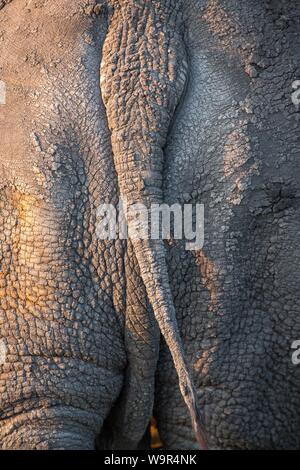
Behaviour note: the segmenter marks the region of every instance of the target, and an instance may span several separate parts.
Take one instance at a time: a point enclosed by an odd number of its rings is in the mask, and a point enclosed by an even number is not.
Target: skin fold
[[[147,430],[151,415],[155,416],[163,446],[168,449],[222,448],[227,449],[299,448],[300,431],[299,398],[300,370],[291,362],[291,342],[300,338],[299,306],[299,114],[291,100],[292,84],[299,77],[300,1],[216,0],[108,0],[14,0],[0,2],[0,79],[6,84],[6,100],[0,110],[0,449],[94,449],[134,449],[147,445]],[[205,242],[202,250],[186,251],[184,240],[101,240],[97,235],[100,204],[117,204],[121,197],[130,207],[139,202],[149,208],[152,203],[202,203],[205,207]],[[128,225],[135,226],[129,215]]]

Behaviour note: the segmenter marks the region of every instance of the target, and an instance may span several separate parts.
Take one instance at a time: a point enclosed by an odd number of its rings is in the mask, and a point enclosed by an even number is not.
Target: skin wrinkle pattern
[[[119,184],[121,197],[126,197],[128,205],[143,203],[150,210],[150,203],[162,203],[162,187],[163,149],[173,114],[184,90],[187,73],[187,62],[181,58],[185,56],[183,40],[180,36],[180,17],[181,3],[167,0],[149,3],[130,1],[114,2],[115,9],[104,45],[101,72],[102,77],[101,88],[107,112],[108,123],[112,133],[112,147]],[[186,363],[176,322],[176,316],[169,284],[163,244],[162,240],[142,240],[136,239],[132,241],[148,296],[162,333],[170,349],[178,375],[180,389],[191,415],[193,427],[201,448],[206,448],[206,439],[202,425],[195,391]],[[157,24],[164,24],[163,34],[157,34]],[[135,111],[140,115],[142,126],[137,126]],[[129,226],[133,221],[128,217]]]
[[[185,9],[186,43],[189,54],[189,85],[182,108],[176,116],[165,150],[166,160],[164,193],[169,203],[199,201],[205,205],[206,237],[203,251],[217,271],[209,273],[217,287],[217,303],[210,315],[211,296],[206,283],[199,279],[197,258],[184,252],[180,244],[174,244],[169,248],[168,259],[171,287],[175,300],[176,311],[189,362],[194,365],[196,386],[201,407],[204,411],[206,428],[209,432],[211,448],[298,448],[299,414],[296,409],[299,398],[299,370],[291,365],[290,348],[294,337],[299,336],[299,297],[294,290],[299,279],[298,233],[299,171],[296,154],[299,147],[298,125],[296,110],[291,104],[291,87],[298,75],[299,59],[297,54],[300,6],[298,1],[291,10],[289,2],[249,2],[243,4],[232,1],[209,0],[188,2]],[[162,347],[159,363],[155,413],[162,439],[170,449],[191,449],[192,436],[188,427],[188,418],[183,409],[179,410],[180,396],[170,385],[175,379],[174,372],[168,372],[169,353]]]
[[[44,249],[44,242],[47,236],[53,237],[53,242],[56,237],[56,229],[62,238],[64,232],[67,228],[69,223],[72,223],[70,216],[72,215],[72,193],[67,194],[60,185],[60,181],[63,176],[63,165],[69,166],[71,164],[70,178],[68,175],[70,184],[73,170],[73,163],[65,158],[67,147],[62,154],[63,142],[61,146],[52,141],[55,134],[55,121],[51,126],[49,137],[44,131],[35,130],[30,133],[30,147],[34,149],[35,155],[34,167],[34,174],[31,174],[27,165],[20,169],[23,173],[21,178],[19,178],[20,168],[16,167],[17,178],[21,180],[21,186],[19,191],[24,191],[28,186],[32,195],[28,196],[23,194],[17,195],[11,192],[9,186],[5,189],[8,193],[8,197],[12,199],[16,212],[16,216],[18,221],[16,234],[14,236],[14,246],[21,246],[14,256],[21,270],[27,271],[27,267],[34,263],[38,266],[38,271],[33,270],[31,274],[37,273],[40,278],[44,264],[52,263],[52,257],[54,254],[53,266],[56,270],[63,268],[63,270],[67,269],[66,273],[73,270],[72,263],[73,256],[68,248],[67,252],[60,251],[60,245],[58,245],[59,253],[56,254]],[[40,53],[40,49],[29,51],[33,61],[28,64],[32,66],[40,64],[45,76],[41,78],[42,86],[39,91],[35,92],[35,95],[46,109],[50,109],[54,118],[56,113],[61,114],[62,110],[65,110],[67,103],[59,101],[64,99],[60,92],[60,88],[56,85],[56,93],[54,96],[52,88],[53,86],[51,74],[49,67],[43,59]],[[19,298],[24,302],[24,315],[32,314],[36,322],[40,323],[39,315],[35,311],[35,306],[40,305],[43,312],[44,307],[43,302],[43,296],[45,296],[45,306],[50,307],[52,301],[52,308],[55,309],[56,296],[55,292],[49,297],[49,291],[41,286],[32,288],[32,292],[26,287],[22,285],[22,280],[18,293]],[[194,425],[199,438],[201,438],[198,412],[194,394],[182,355],[181,347],[180,345],[177,354],[177,363],[180,367],[180,374],[181,386],[193,415]],[[26,434],[25,422],[22,416],[15,421],[15,428],[10,424],[2,426],[3,432],[3,436],[2,441],[4,446],[10,446],[14,439],[19,439],[19,446],[26,444],[22,440]],[[64,430],[61,435],[54,434],[54,441],[51,443],[51,439],[47,442],[46,438],[40,444],[36,443],[35,445],[57,446],[58,439],[64,446]],[[125,441],[123,437],[114,437],[115,440],[121,439],[122,445],[128,447],[135,445],[134,435],[131,443]],[[40,411],[36,415],[32,411],[30,417],[35,423],[37,431],[40,417]],[[170,76],[170,80],[176,82],[173,76],[174,72],[172,62],[170,60],[168,73]],[[55,428],[55,423],[56,409],[53,409],[53,419],[49,416],[49,426]],[[79,301],[80,305],[84,305],[84,299],[81,300],[79,289],[77,295],[76,286],[73,293]],[[25,445],[34,445],[37,434],[33,431],[30,442]],[[172,323],[176,320],[174,316],[169,326],[164,325],[166,331],[169,327],[171,335],[174,327]],[[58,59],[53,59],[53,64],[58,64],[54,67],[59,67],[61,60],[58,56]],[[173,13],[171,9],[167,10],[170,5],[166,4],[166,10],[167,15],[171,14],[171,22]],[[172,340],[176,348],[176,341],[180,341],[175,332],[175,336]],[[61,198],[61,197],[68,196],[64,202],[64,207],[61,206]],[[47,283],[51,282],[53,289],[55,284],[48,275]],[[118,426],[116,426],[112,433],[118,435]],[[55,14],[55,7],[49,11],[50,15]],[[75,127],[74,132],[78,132],[78,127],[75,120]],[[72,435],[75,440],[73,443],[77,440],[75,430]],[[35,243],[29,250],[28,243]],[[25,129],[20,125],[19,129],[24,133]],[[32,347],[36,349],[38,343],[33,343]],[[54,357],[53,353],[50,353],[49,360]],[[84,441],[82,430],[80,431],[82,441]],[[68,356],[67,350],[64,355],[67,360]],[[39,123],[43,124],[44,115]],[[24,185],[24,180],[28,179],[28,183]],[[40,252],[39,246],[40,240],[42,249]],[[15,1],[13,7],[17,8],[17,4]],[[31,345],[27,342],[25,349]],[[116,394],[118,394],[120,389],[116,388]],[[75,198],[81,195],[74,193]],[[68,312],[61,311],[64,316]],[[121,412],[116,420],[120,420]],[[59,348],[59,344],[56,344],[55,349]],[[49,345],[51,349],[53,347],[50,341]],[[155,364],[155,349],[153,360]],[[38,115],[42,112],[38,108]],[[71,108],[66,111],[72,113]],[[34,237],[30,236],[33,230]],[[172,98],[170,102],[177,101]],[[124,408],[126,408],[126,398],[125,400]],[[50,56],[50,51],[45,53]],[[28,380],[33,380],[29,375]],[[152,8],[148,13],[152,14]],[[24,148],[22,144],[18,148]],[[61,314],[57,314],[58,320]],[[67,420],[64,426],[68,426]],[[12,140],[8,139],[9,145]],[[154,381],[151,377],[150,383]],[[31,394],[29,387],[29,398]],[[40,39],[43,41],[43,34]],[[76,328],[76,321],[73,327]],[[175,88],[174,93],[178,93]],[[17,303],[13,303],[14,308]],[[30,328],[32,331],[32,321]],[[41,354],[37,350],[37,355]],[[101,404],[100,409],[104,409]],[[56,51],[52,52],[55,56]],[[24,281],[27,280],[23,275]],[[26,75],[24,82],[26,84]],[[48,94],[51,100],[48,100]],[[162,112],[165,112],[162,106]],[[59,194],[62,190],[62,196]],[[4,279],[7,280],[7,274]],[[28,76],[29,81],[32,79]],[[65,217],[68,212],[69,216]],[[59,277],[55,278],[60,281]],[[71,352],[71,356],[75,353]],[[151,397],[149,403],[151,405]],[[72,26],[70,23],[70,30]],[[46,354],[48,357],[48,350]]]
[[[179,0],[73,0],[0,0],[0,79],[6,89],[0,109],[0,449],[127,449],[149,448],[148,420],[153,415],[165,450],[224,449],[296,449],[300,446],[300,368],[293,363],[291,345],[300,338],[299,255],[300,212],[299,119],[298,107],[300,2],[284,0]],[[117,204],[121,198],[133,204],[203,204],[205,209],[205,237],[203,250],[186,251],[184,240],[101,240],[97,235],[100,204]]]

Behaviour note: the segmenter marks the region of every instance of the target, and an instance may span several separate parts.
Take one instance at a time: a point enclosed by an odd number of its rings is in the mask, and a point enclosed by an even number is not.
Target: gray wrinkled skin
[[[189,411],[196,434],[194,391],[195,385],[210,448],[297,448],[300,444],[300,370],[291,363],[291,343],[300,338],[299,263],[299,116],[291,100],[292,82],[299,78],[300,2],[279,1],[195,0],[116,1],[60,0],[13,1],[0,3],[0,77],[7,86],[7,103],[0,106],[0,411],[0,449],[93,449],[97,435],[99,448],[135,449],[145,434],[153,409],[164,446],[169,449],[197,449]],[[170,241],[165,254],[162,244],[101,241],[96,237],[97,207],[102,203],[116,203],[120,194],[133,202],[205,203],[205,244],[203,250],[187,253],[184,242]],[[186,353],[185,360],[175,320],[175,311]],[[159,352],[159,328],[173,356],[163,342]],[[193,372],[194,387],[190,379],[189,369]]]

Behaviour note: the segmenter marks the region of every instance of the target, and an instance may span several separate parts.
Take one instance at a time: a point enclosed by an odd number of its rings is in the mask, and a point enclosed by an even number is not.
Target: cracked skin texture
[[[163,342],[157,367],[159,332],[152,310],[157,311],[157,302],[150,285],[157,282],[141,257],[142,247],[121,241],[104,242],[96,239],[97,209],[99,203],[117,201],[119,193],[129,195],[131,202],[163,198],[167,202],[204,202],[206,209],[206,239],[203,252],[186,252],[181,243],[173,241],[166,252],[170,284],[169,307],[173,302],[204,417],[211,448],[299,448],[299,369],[291,364],[290,344],[300,336],[298,287],[299,283],[299,121],[290,99],[291,82],[299,75],[299,2],[275,1],[187,0],[176,10],[171,1],[153,2],[155,9],[142,2],[112,2],[100,9],[94,1],[38,0],[32,3],[14,0],[0,10],[0,70],[7,87],[7,104],[0,109],[0,220],[0,318],[1,340],[0,390],[0,447],[4,449],[91,449],[98,434],[100,448],[135,448],[142,438],[152,412],[156,369],[155,410],[159,431],[165,447],[187,449],[197,448],[170,354]],[[125,15],[122,23],[143,30],[145,16],[152,41],[139,40],[139,50],[125,28],[115,66],[137,57],[125,86],[124,102],[114,102],[120,92],[119,75],[112,69],[109,42],[99,75],[103,41],[119,31],[118,15]],[[176,56],[151,54],[151,47],[167,50],[165,41],[173,38]],[[133,154],[129,178],[122,177],[122,155]],[[148,68],[146,57],[153,57],[153,82],[144,82]],[[161,246],[147,248],[149,254],[165,262]],[[185,50],[176,35],[178,18],[183,29]],[[133,139],[121,144],[118,137],[121,130]],[[145,108],[142,88],[153,98]],[[164,31],[162,42],[155,46],[159,31]],[[139,120],[135,133],[127,125]],[[100,81],[100,77],[112,73],[111,80]],[[187,50],[189,69],[183,61]],[[133,6],[140,5],[138,17]]]
[[[120,241],[99,241],[96,236],[97,208],[100,203],[117,201],[118,195],[108,127],[99,89],[101,50],[107,27],[107,16],[89,16],[85,1],[37,1],[25,8],[22,1],[15,0],[1,10],[0,27],[2,35],[0,64],[2,77],[7,86],[7,104],[1,107],[0,127],[1,193],[0,306],[1,338],[7,350],[5,363],[0,365],[1,411],[0,444],[2,449],[93,448],[95,439],[114,405],[119,409],[114,424],[114,435],[109,437],[110,445],[122,448],[134,448],[143,436],[151,415],[154,392],[154,373],[157,359],[159,336],[130,244]]]
[[[168,250],[168,266],[174,302],[188,360],[193,366],[194,378],[211,448],[242,449],[298,449],[300,442],[300,370],[291,361],[291,344],[300,334],[299,262],[300,178],[299,153],[299,116],[291,100],[292,83],[299,76],[300,24],[300,2],[276,1],[192,0],[185,3],[185,41],[189,59],[189,81],[184,101],[177,113],[165,147],[164,198],[168,204],[202,202],[205,206],[205,241],[202,253],[187,253],[180,242],[173,241]],[[162,346],[158,368],[155,411],[161,438],[168,449],[197,449],[190,429],[189,420],[180,396],[175,387],[176,377],[170,367],[170,358],[166,348]]]
[[[152,204],[159,204],[163,203],[162,182],[164,159],[163,149],[175,110],[181,99],[187,78],[187,65],[183,34],[182,1],[164,0],[149,2],[127,0],[114,3],[114,10],[104,44],[101,68],[101,88],[111,134],[112,148],[121,196],[129,209],[136,204],[142,204],[150,214]],[[190,414],[194,432],[201,449],[206,448],[206,438],[196,394],[189,369],[187,365],[177,324],[176,314],[169,282],[163,240],[132,238],[132,242],[146,291],[159,327],[171,353],[179,381],[179,387]],[[128,215],[128,229],[135,226],[134,216]]]

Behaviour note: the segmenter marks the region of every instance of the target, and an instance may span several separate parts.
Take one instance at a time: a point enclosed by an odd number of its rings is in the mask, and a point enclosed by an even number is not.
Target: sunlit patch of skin
[[[2,339],[0,342],[0,365],[4,365],[6,361],[7,352],[7,348],[5,343]]]
[[[213,353],[218,349],[217,345],[214,346],[207,350],[201,351],[201,357],[195,362],[193,367],[196,372],[201,372],[202,375],[205,376],[209,373],[210,363],[210,359]]]
[[[231,187],[227,201],[231,204],[236,205],[240,203],[242,198],[243,190],[247,188],[251,181],[251,177],[258,173],[259,170],[257,161],[251,164],[247,164],[252,155],[251,150],[251,144],[248,138],[242,130],[235,130],[229,134],[224,146],[224,177],[230,181]]]
[[[204,285],[208,290],[210,294],[210,303],[209,308],[210,314],[214,312],[219,308],[218,295],[217,283],[218,273],[218,269],[210,259],[204,254],[203,249],[195,253],[196,261],[200,269],[202,281]]]
[[[160,438],[159,433],[157,426],[157,424],[155,418],[152,418],[150,424],[150,428],[151,444],[151,448],[154,449],[162,448],[163,446]]]
[[[245,135],[238,130],[233,130],[228,136],[224,146],[224,175],[227,177],[233,176],[236,171],[240,170],[240,167],[248,161],[249,157],[249,152],[250,148],[249,141]]]
[[[207,24],[211,32],[215,37],[219,37],[221,41],[221,39],[227,34],[228,30],[236,30],[236,24],[230,16],[220,5],[219,0],[209,0],[202,16],[202,18]]]

